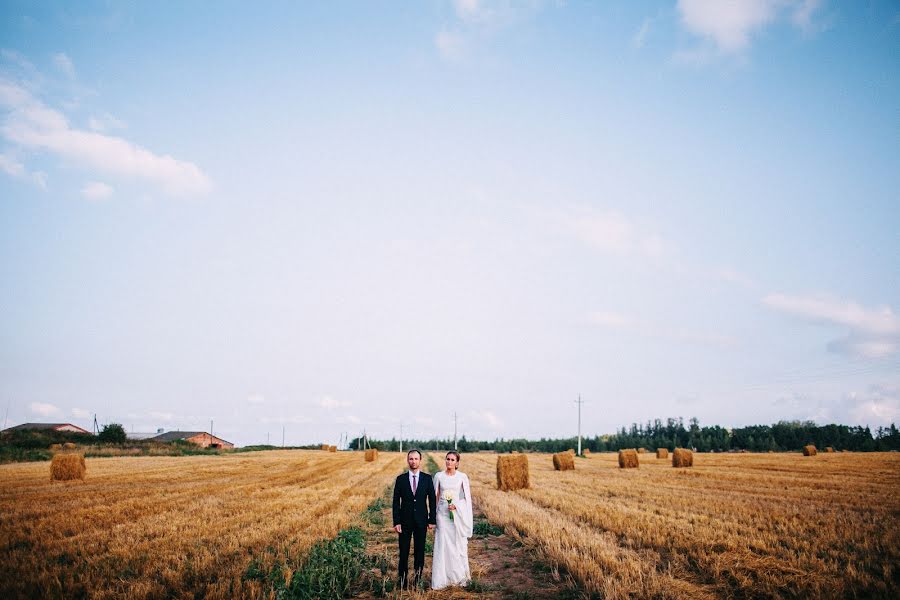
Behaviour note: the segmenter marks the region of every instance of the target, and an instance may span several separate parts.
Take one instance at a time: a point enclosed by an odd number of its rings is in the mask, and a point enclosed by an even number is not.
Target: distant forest
[[[659,419],[642,424],[635,423],[613,434],[582,437],[582,447],[594,452],[611,451],[628,448],[693,448],[700,452],[721,452],[745,450],[754,452],[781,451],[798,451],[810,443],[821,449],[830,446],[839,451],[900,451],[900,433],[894,424],[887,428],[880,427],[873,433],[868,427],[831,424],[819,426],[812,422],[782,421],[772,425],[758,425],[730,429],[719,426],[701,426],[696,418],[691,418],[686,426],[682,418],[669,418],[664,421]],[[533,440],[523,439],[497,439],[493,441],[470,440],[463,436],[456,443],[461,452],[488,450],[499,452],[525,451],[546,452],[558,452],[577,447],[577,437]],[[440,449],[452,447],[451,439],[403,440],[403,448]],[[381,450],[396,451],[400,449],[399,439],[377,440],[369,438],[368,445]],[[350,441],[350,448],[355,449],[362,446],[361,437]]]

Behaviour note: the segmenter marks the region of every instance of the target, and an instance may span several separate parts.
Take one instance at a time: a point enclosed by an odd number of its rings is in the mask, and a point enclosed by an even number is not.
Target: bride
[[[465,585],[470,579],[467,549],[467,539],[473,535],[473,521],[471,488],[468,476],[458,470],[460,455],[457,451],[449,451],[445,458],[445,470],[434,475],[434,483],[438,500],[437,515],[437,525],[435,533],[432,566],[432,589],[440,589],[450,585]]]

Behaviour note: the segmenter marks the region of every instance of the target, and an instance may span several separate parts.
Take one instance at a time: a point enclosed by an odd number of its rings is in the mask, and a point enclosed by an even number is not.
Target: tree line
[[[833,424],[819,426],[810,421],[780,421],[772,425],[756,425],[730,429],[717,425],[701,427],[697,418],[691,418],[686,426],[681,417],[649,421],[645,424],[633,423],[629,428],[623,427],[615,433],[582,438],[582,448],[593,452],[614,451],[630,448],[691,448],[701,452],[723,452],[744,450],[754,452],[781,451],[798,451],[810,443],[821,449],[830,446],[836,450],[861,451],[900,451],[900,432],[893,423],[888,427],[878,427],[874,432],[867,426],[852,426]],[[577,447],[577,438],[505,439],[501,438],[490,441],[469,440],[464,436],[456,441],[460,452],[490,450],[502,453],[515,451],[558,452]],[[453,440],[433,438],[426,440],[403,440],[403,448],[442,449],[453,447]],[[400,451],[400,441],[395,438],[388,440],[376,440],[369,438],[364,442],[370,447],[385,451]],[[350,440],[350,449],[362,448],[363,438]]]

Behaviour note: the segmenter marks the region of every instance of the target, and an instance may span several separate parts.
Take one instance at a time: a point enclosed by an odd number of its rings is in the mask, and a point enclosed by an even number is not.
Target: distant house
[[[195,444],[201,447],[223,448],[227,449],[234,448],[234,444],[205,432],[171,431],[149,438],[150,441],[163,442],[171,442],[179,440],[184,440]]]
[[[79,433],[92,435],[93,433],[70,423],[25,423],[23,424],[8,428],[1,432],[4,433],[15,431],[33,430],[42,431],[54,431]]]
[[[154,432],[126,432],[126,436],[128,440],[147,440],[157,436],[164,432],[164,428],[159,428]]]

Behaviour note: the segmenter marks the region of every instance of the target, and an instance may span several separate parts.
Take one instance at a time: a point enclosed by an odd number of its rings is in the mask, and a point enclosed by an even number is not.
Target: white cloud
[[[252,394],[248,396],[247,401],[249,404],[253,404],[257,405],[261,404],[265,402],[265,397],[261,394],[255,393],[257,394]]]
[[[338,408],[347,407],[351,405],[351,403],[347,401],[341,401],[337,400],[330,396],[324,396],[318,400],[318,404],[322,407],[328,409],[334,409]]]
[[[746,50],[753,35],[757,33],[786,14],[794,25],[806,32],[810,31],[812,18],[819,5],[819,0],[679,0],[677,6],[682,26],[688,31],[710,42],[718,52],[725,54],[736,54]],[[691,51],[678,51],[674,57],[680,62],[696,62],[709,59],[710,55],[701,48]]]
[[[48,417],[60,415],[62,411],[56,406],[48,403],[32,402],[29,407],[32,413],[44,417]]]
[[[81,419],[85,419],[90,418],[90,412],[84,409],[78,408],[72,408],[71,413],[73,417]]]
[[[64,53],[58,53],[53,56],[53,61],[57,68],[65,74],[69,79],[74,80],[76,76],[74,65],[71,59]]]
[[[72,128],[63,114],[46,106],[22,87],[8,81],[0,80],[0,105],[7,109],[8,115],[0,130],[5,139],[25,148],[49,151],[69,160],[99,171],[150,182],[161,187],[165,192],[174,195],[196,195],[208,193],[212,187],[210,179],[193,163],[178,160],[168,155],[157,155],[124,139],[89,131]]]
[[[81,191],[82,196],[88,199],[97,201],[106,199],[112,196],[114,189],[108,184],[101,182],[89,182]]]
[[[466,40],[465,36],[458,32],[442,31],[437,33],[434,39],[434,43],[440,55],[445,59],[449,61],[457,61],[462,59],[466,53]]]
[[[852,301],[845,301],[822,295],[810,296],[790,296],[773,292],[762,299],[763,304],[773,309],[811,322],[848,328],[848,336],[829,343],[829,349],[837,352],[872,358],[887,356],[900,350],[900,317],[888,306],[868,309]]]

